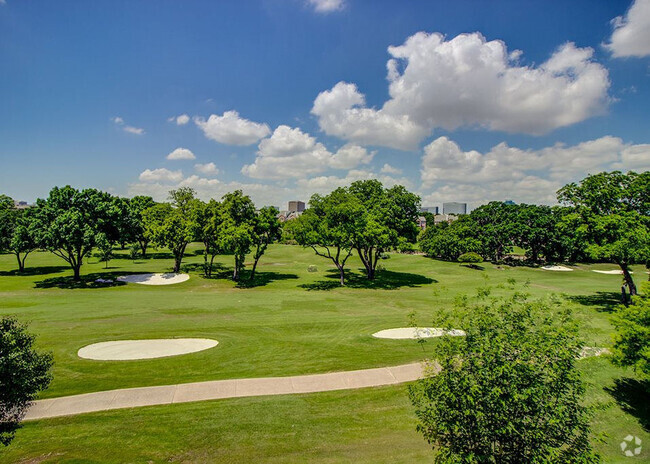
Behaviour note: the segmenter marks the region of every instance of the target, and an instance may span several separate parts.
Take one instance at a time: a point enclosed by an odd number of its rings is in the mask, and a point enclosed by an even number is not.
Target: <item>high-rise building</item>
[[[301,201],[289,201],[288,204],[288,211],[303,212],[305,209],[305,203]]]
[[[427,212],[435,215],[439,213],[439,207],[437,206],[430,206],[428,207],[421,207],[420,210],[421,213]]]
[[[443,214],[453,214],[451,215],[467,214],[467,203],[449,202],[447,203],[443,203]]]

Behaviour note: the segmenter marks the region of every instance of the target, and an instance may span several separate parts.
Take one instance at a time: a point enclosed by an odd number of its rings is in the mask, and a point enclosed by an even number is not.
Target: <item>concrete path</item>
[[[210,381],[172,385],[122,389],[55,398],[36,401],[26,414],[25,420],[32,420],[118,409],[240,397],[308,393],[392,385],[415,380],[423,376],[423,366],[420,362],[398,366],[301,376],[240,379]]]

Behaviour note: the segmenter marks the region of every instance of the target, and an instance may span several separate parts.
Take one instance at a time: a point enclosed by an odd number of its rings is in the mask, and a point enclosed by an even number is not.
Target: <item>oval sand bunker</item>
[[[447,331],[441,328],[420,328],[409,327],[405,328],[397,328],[382,330],[371,335],[376,338],[393,339],[408,339],[427,338],[440,337],[444,335],[457,336],[464,336],[466,332],[456,329],[449,330]]]
[[[122,360],[129,360],[148,359],[180,355],[201,351],[212,348],[218,344],[216,340],[196,338],[181,338],[177,339],[126,340],[102,342],[89,345],[81,348],[78,352],[78,356],[85,359],[113,361]]]
[[[603,274],[612,275],[622,275],[624,271],[620,270],[592,270],[592,272]],[[630,270],[630,274],[633,274],[632,270],[631,272]]]
[[[543,266],[542,268],[543,270],[552,271],[557,271],[564,272],[573,271],[573,269],[564,266],[556,265],[552,266],[551,265],[547,266]]]
[[[134,283],[145,285],[169,285],[183,282],[189,280],[190,276],[187,274],[165,273],[152,273],[150,274],[137,274],[117,277],[117,280],[121,282]]]

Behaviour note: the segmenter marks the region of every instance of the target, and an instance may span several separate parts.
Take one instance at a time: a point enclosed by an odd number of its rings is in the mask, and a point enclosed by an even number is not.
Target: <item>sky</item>
[[[285,209],[287,200],[308,200],[313,193],[325,193],[358,179],[377,178],[387,185],[401,184],[422,197],[423,206],[438,206],[447,201],[467,202],[472,208],[492,200],[555,204],[557,188],[603,170],[644,171],[650,169],[650,0],[602,0],[542,1],[344,0],[140,1],[128,0],[62,1],[0,0],[0,192],[28,202],[45,197],[53,186],[95,187],[121,196],[150,195],[162,202],[170,189],[189,185],[205,200],[240,188],[260,206],[271,205]]]

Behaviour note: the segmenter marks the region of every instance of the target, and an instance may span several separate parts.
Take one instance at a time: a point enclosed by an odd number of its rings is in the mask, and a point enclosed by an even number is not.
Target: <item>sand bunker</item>
[[[153,274],[139,274],[123,276],[118,277],[117,280],[121,282],[136,283],[146,285],[168,285],[180,283],[186,281],[191,277],[187,274],[165,273],[157,273]]]
[[[196,338],[180,338],[178,339],[125,340],[102,342],[89,345],[81,348],[78,352],[78,356],[85,359],[100,360],[127,360],[148,359],[180,355],[201,351],[214,347],[219,343],[215,340]]]
[[[602,274],[615,275],[622,275],[623,273],[623,271],[619,269],[620,270],[593,270],[593,272],[594,272]],[[630,272],[630,274],[633,274],[633,272]]]
[[[560,271],[564,272],[569,271],[573,271],[573,269],[563,266],[558,265],[552,266],[548,265],[550,266],[543,266],[542,268],[543,270],[554,271]]]
[[[454,329],[447,331],[441,328],[420,328],[408,327],[406,328],[396,328],[383,330],[372,334],[373,337],[387,339],[408,339],[427,338],[440,337],[444,335],[457,336],[465,336],[465,331]]]
[[[609,354],[610,352],[607,348],[591,347],[583,347],[578,357],[580,359],[591,357],[600,356],[605,354]]]

